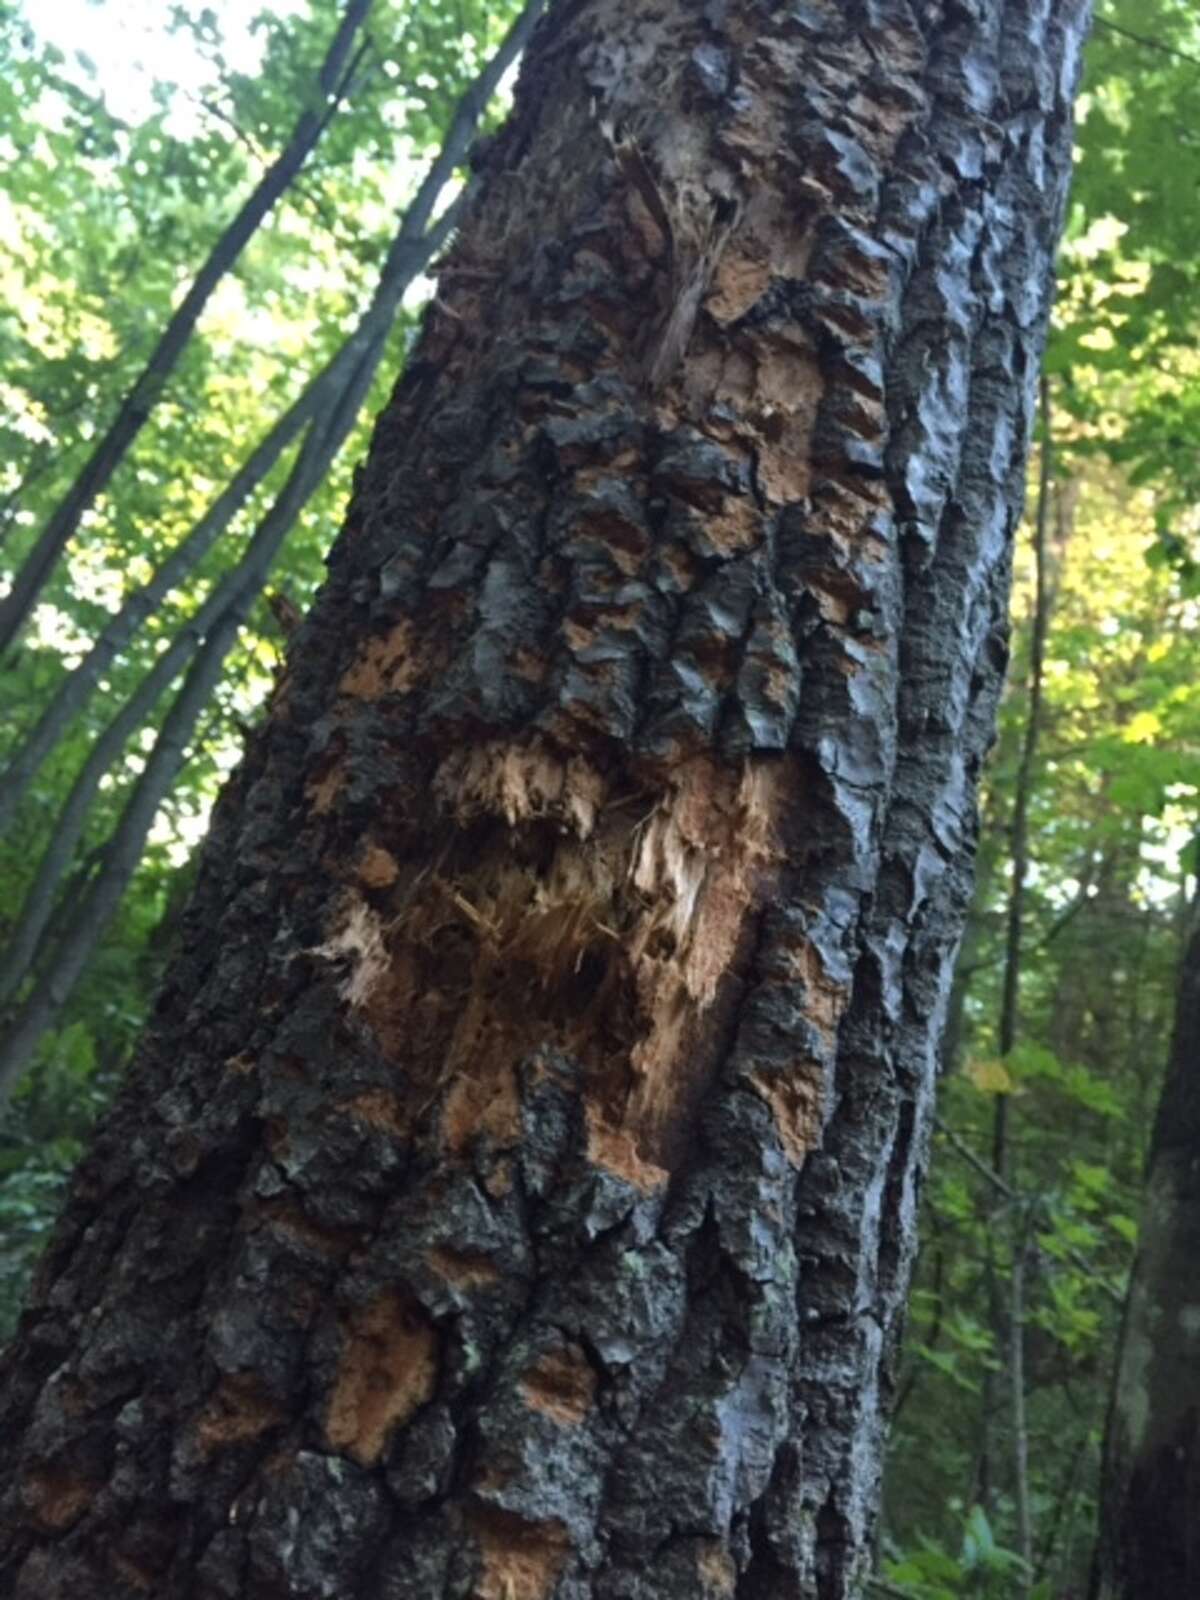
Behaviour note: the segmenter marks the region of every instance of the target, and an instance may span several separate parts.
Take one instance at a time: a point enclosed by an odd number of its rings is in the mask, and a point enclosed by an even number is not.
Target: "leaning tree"
[[[1071,149],[1070,111],[1087,0],[560,1],[533,37],[510,123],[480,157],[481,181],[358,485],[322,594],[298,635],[267,717],[218,808],[178,952],[133,1071],[79,1170],[3,1374],[0,1557],[5,1595],[169,1600],[684,1600],[840,1600],[864,1582],[948,982],[969,887],[975,793],[1004,665],[1008,568]]]

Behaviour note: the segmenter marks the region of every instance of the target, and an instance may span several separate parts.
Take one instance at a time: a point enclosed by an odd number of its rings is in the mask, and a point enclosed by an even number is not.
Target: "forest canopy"
[[[9,1332],[67,1175],[128,1060],[164,967],[215,796],[274,691],[289,634],[316,589],[371,427],[403,362],[481,148],[504,115],[515,63],[538,6],[387,0],[357,7],[320,0],[144,7],[135,0],[19,0],[0,9],[0,633],[0,983],[0,1337]],[[914,1599],[1078,1593],[1089,1557],[1109,1374],[1137,1227],[1141,1175],[1169,1041],[1179,956],[1194,919],[1200,778],[1200,257],[1200,21],[1190,0],[1106,0],[1098,7],[1078,110],[1076,166],[1016,565],[1008,687],[986,780],[976,896],[959,965],[885,1504],[878,1591]]]

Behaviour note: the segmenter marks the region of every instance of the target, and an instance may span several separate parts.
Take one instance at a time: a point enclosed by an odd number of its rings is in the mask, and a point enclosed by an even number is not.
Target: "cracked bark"
[[[513,119],[496,141],[418,345],[379,428],[322,594],[297,638],[270,716],[219,806],[182,944],[128,1085],[81,1167],[4,1372],[0,1574],[13,1595],[506,1600],[834,1600],[859,1592],[866,1568],[944,1010],[970,882],[975,788],[1003,671],[1008,570],[1070,151],[1070,102],[1086,10],[1083,0],[643,7],[600,0],[553,10],[531,42]]]

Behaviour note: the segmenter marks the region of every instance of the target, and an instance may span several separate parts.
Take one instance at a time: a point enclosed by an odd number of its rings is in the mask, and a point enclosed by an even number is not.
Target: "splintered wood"
[[[373,839],[363,848],[330,934],[314,954],[340,967],[339,993],[403,1070],[395,1099],[353,1109],[401,1133],[437,1104],[443,1147],[460,1154],[482,1135],[501,1148],[521,1140],[517,1065],[548,1046],[583,1062],[590,1148],[598,1161],[642,1188],[656,1184],[675,1137],[716,1065],[712,1009],[733,1000],[759,915],[782,860],[778,823],[797,790],[796,770],[786,758],[757,759],[732,770],[708,758],[693,758],[664,773],[610,776],[579,754],[563,758],[548,740],[539,738],[519,747],[496,741],[447,757],[436,775],[422,853],[429,864],[417,873],[401,870],[402,849]],[[809,1091],[802,1085],[767,1093],[789,1150],[796,1147],[797,1108]],[[828,1025],[829,996],[814,983],[815,1020]],[[379,894],[395,885],[393,910]],[[375,893],[371,906],[360,895],[363,884]]]

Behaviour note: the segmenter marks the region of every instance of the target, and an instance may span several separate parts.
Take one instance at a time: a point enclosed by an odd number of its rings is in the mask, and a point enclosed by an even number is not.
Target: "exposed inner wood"
[[[434,1392],[438,1368],[438,1340],[427,1314],[411,1296],[398,1289],[384,1294],[365,1307],[352,1311],[342,1319],[343,1341],[335,1383],[326,1414],[326,1436],[331,1449],[342,1450],[366,1467],[378,1460],[392,1431],[404,1423]]]

